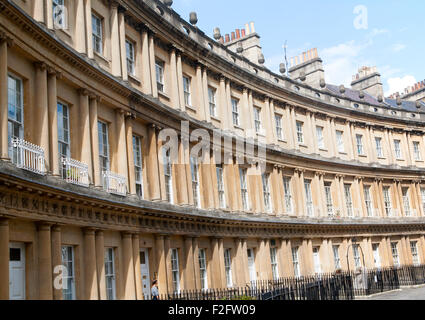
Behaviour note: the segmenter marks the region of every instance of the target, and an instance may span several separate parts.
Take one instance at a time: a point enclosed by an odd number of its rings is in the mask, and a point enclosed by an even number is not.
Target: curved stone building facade
[[[322,61],[314,49],[292,59],[288,73],[276,74],[264,67],[259,37],[252,23],[223,38],[217,29],[214,40],[193,24],[188,23],[164,3],[154,0],[34,0],[0,0],[0,299],[148,299],[151,280],[158,279],[161,293],[183,290],[245,286],[249,281],[332,272],[336,269],[372,268],[425,263],[425,148],[425,103],[421,101],[422,86],[404,96],[383,97],[379,74],[375,68],[362,67],[354,77],[351,89],[324,83]],[[190,156],[205,133],[210,139],[209,145],[204,143],[201,162]],[[163,144],[174,142],[174,152],[166,152]]]

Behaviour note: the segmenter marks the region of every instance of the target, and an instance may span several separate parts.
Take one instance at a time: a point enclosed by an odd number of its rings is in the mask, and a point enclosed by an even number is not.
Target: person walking
[[[152,300],[159,300],[159,294],[158,285],[158,281],[156,280],[154,280],[152,284],[151,290],[151,294]]]

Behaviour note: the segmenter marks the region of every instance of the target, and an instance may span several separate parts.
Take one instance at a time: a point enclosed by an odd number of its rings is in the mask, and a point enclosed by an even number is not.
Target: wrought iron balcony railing
[[[87,187],[89,186],[89,182],[88,165],[73,159],[69,158],[61,158],[63,168],[62,173],[63,179],[67,182],[73,184]]]
[[[28,142],[22,139],[14,138],[12,141],[12,153],[13,151],[12,159],[13,163],[19,168],[36,173],[41,175],[45,175],[45,164],[44,151],[41,147]]]
[[[106,192],[117,195],[124,196],[127,194],[127,180],[124,176],[114,173],[110,171],[104,171],[102,172],[103,180],[103,185]]]

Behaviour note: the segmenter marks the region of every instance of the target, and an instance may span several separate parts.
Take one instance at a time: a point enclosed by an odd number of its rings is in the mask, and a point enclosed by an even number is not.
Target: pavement
[[[425,286],[420,286],[422,287],[406,288],[402,288],[402,289],[375,295],[369,297],[361,298],[357,299],[360,300],[425,300]]]

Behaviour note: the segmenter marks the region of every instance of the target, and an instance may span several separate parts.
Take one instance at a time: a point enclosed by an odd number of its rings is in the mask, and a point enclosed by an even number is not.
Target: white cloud
[[[353,40],[345,43],[342,43],[332,47],[321,50],[321,56],[324,62],[325,76],[326,82],[338,85],[343,84],[346,86],[351,86],[352,77],[361,65],[366,65],[367,63],[361,56],[362,51],[371,45],[371,41],[359,44]]]
[[[407,47],[405,46],[407,45],[398,43],[393,45],[392,46],[392,50],[395,52],[399,52],[405,49]]]
[[[369,38],[373,38],[379,35],[386,34],[390,33],[389,32],[389,30],[385,29],[379,29],[375,28],[366,36]]]
[[[410,75],[407,75],[403,77],[402,78],[398,77],[389,78],[387,82],[389,88],[387,92],[385,92],[385,96],[388,96],[394,93],[398,92],[402,93],[406,87],[411,86],[417,82],[414,76]]]

